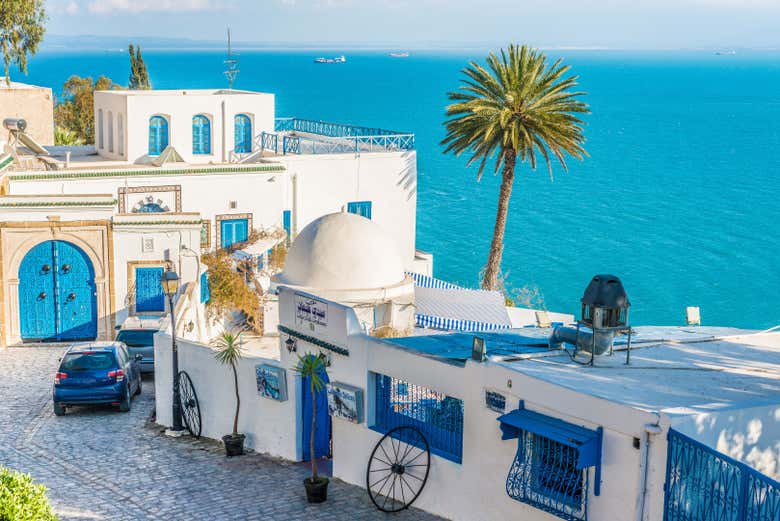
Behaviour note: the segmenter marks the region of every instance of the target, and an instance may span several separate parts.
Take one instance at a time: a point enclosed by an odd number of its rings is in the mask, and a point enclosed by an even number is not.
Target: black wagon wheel
[[[383,512],[397,512],[408,508],[417,498],[426,484],[430,467],[430,449],[426,438],[419,429],[409,426],[401,426],[390,430],[381,438],[372,451],[366,474],[366,488],[374,505]]]
[[[178,374],[182,418],[187,429],[194,437],[199,438],[201,433],[201,417],[199,404],[196,392],[192,381],[187,372],[181,370]]]

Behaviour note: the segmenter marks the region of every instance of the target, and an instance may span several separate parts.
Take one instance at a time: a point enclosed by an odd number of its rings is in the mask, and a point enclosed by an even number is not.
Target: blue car
[[[74,345],[63,356],[56,374],[53,391],[54,413],[58,416],[64,415],[67,407],[82,405],[103,404],[118,405],[120,411],[126,412],[130,410],[132,397],[141,393],[142,383],[139,362],[141,355],[131,356],[123,342],[94,342]]]

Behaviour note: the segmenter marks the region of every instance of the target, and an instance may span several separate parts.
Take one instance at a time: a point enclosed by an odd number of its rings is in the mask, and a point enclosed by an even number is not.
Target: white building
[[[365,215],[381,227],[394,243],[404,269],[431,273],[431,256],[415,252],[416,184],[416,158],[413,136],[370,128],[295,119],[275,119],[273,94],[221,90],[183,91],[104,91],[95,94],[96,142],[95,147],[39,147],[34,139],[25,139],[29,147],[8,148],[0,158],[0,235],[1,273],[0,344],[11,345],[27,342],[108,337],[129,315],[164,314],[165,304],[158,278],[165,266],[176,268],[184,283],[200,281],[199,253],[243,241],[252,230],[285,229],[291,238],[308,223],[326,213],[346,211]]]
[[[300,255],[310,264],[294,267],[294,273],[307,273],[317,284],[280,288],[280,340],[274,348],[249,342],[238,369],[242,409],[238,427],[254,450],[291,460],[308,460],[309,392],[292,370],[300,356],[325,356],[331,409],[317,417],[316,454],[332,458],[334,477],[372,490],[379,506],[394,508],[409,504],[452,519],[551,521],[557,519],[603,521],[709,521],[722,520],[778,521],[780,513],[780,333],[709,327],[633,327],[630,353],[627,336],[618,336],[610,350],[592,358],[551,342],[552,328],[530,327],[471,333],[449,333],[418,328],[409,336],[380,339],[365,332],[365,303],[331,293],[328,276],[351,288],[350,263],[321,266],[316,255]],[[232,429],[233,382],[228,368],[218,365],[211,347],[184,331],[179,343],[179,368],[190,375],[199,398],[202,435],[217,439]],[[158,424],[171,424],[170,335],[156,335],[156,399]],[[363,263],[361,245],[373,239],[355,237],[339,255]],[[413,431],[425,437],[430,455],[406,443]],[[195,308],[182,299],[178,320],[184,323]],[[299,248],[319,248],[307,232]],[[381,488],[383,475],[401,488]],[[392,442],[383,437],[395,428],[402,427]]]

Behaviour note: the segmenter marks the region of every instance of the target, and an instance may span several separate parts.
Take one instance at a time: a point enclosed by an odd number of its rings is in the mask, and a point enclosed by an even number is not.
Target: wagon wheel
[[[196,392],[191,379],[186,371],[180,371],[178,374],[182,417],[187,429],[194,437],[199,438],[201,431],[201,417],[199,404]]]
[[[416,500],[426,483],[430,466],[430,452],[428,443],[422,432],[415,427],[401,426],[388,431],[374,447],[369,462],[366,475],[366,488],[374,505],[383,512],[397,512],[407,508]]]

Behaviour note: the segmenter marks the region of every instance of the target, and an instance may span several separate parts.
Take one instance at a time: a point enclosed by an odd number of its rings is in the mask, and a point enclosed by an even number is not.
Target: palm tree
[[[321,392],[325,384],[322,374],[325,372],[325,364],[323,354],[317,355],[305,354],[307,355],[298,355],[298,362],[293,370],[303,379],[309,378],[310,391],[312,399],[312,409],[310,443],[311,466],[312,472],[311,482],[314,483],[319,480],[318,474],[317,459],[315,451],[316,417],[316,399],[317,393]]]
[[[232,435],[234,436],[238,435],[238,423],[240,407],[240,400],[237,370],[237,364],[242,356],[242,348],[240,342],[240,333],[229,331],[224,331],[213,341],[213,345],[218,349],[214,356],[220,363],[231,366],[234,378],[234,384],[236,400],[236,407]]]
[[[447,107],[446,136],[442,143],[446,153],[453,152],[457,157],[466,152],[471,154],[467,166],[479,161],[478,180],[482,177],[487,161],[496,156],[494,174],[501,170],[502,179],[492,241],[482,283],[484,289],[499,289],[499,276],[507,215],[517,161],[527,162],[532,170],[536,170],[538,155],[543,159],[552,177],[552,159],[557,160],[566,172],[565,153],[581,160],[587,154],[583,147],[584,140],[582,122],[577,115],[589,112],[588,106],[577,98],[585,93],[572,90],[577,86],[577,76],[566,76],[570,68],[559,59],[550,63],[541,51],[525,46],[511,45],[497,55],[491,52],[487,59],[487,68],[473,61],[463,71],[466,77],[458,91],[447,93],[453,103]]]

